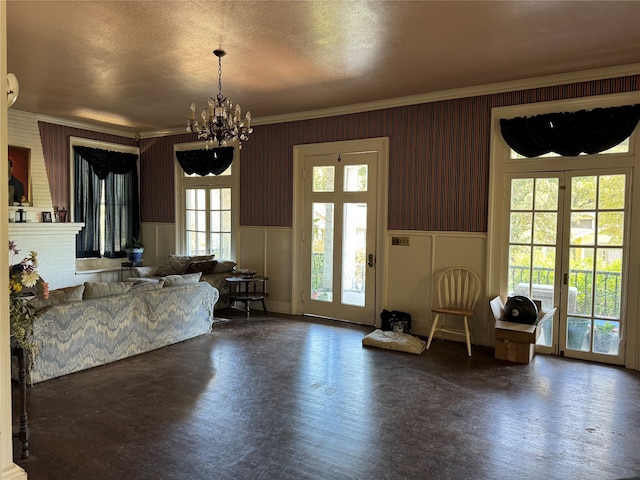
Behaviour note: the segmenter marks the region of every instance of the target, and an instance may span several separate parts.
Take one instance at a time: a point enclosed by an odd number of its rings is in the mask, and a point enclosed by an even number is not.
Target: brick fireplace
[[[79,283],[76,274],[75,237],[82,227],[83,223],[43,223],[42,212],[53,212],[52,202],[36,114],[9,110],[8,135],[8,145],[30,149],[30,179],[29,192],[30,205],[24,206],[9,206],[9,219],[14,220],[16,209],[21,208],[27,212],[28,223],[9,223],[8,231],[10,240],[14,240],[21,252],[19,256],[10,256],[9,263],[15,263],[27,256],[31,250],[38,252],[38,271],[46,282],[54,289]]]

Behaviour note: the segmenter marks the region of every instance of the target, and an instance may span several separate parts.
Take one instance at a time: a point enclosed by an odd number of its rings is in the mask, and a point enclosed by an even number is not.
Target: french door
[[[630,169],[583,170],[522,175],[514,174],[508,178],[509,201],[504,210],[509,219],[507,280],[509,295],[524,295],[540,302],[543,310],[559,307],[556,316],[540,326],[542,331],[537,344],[537,350],[550,353],[558,353],[571,357],[619,364],[623,364],[625,323],[624,308],[626,296],[628,243],[630,188]]]
[[[302,309],[304,314],[314,315],[372,325],[375,320],[375,285],[377,194],[377,152],[368,151],[337,154],[305,155],[303,159],[304,184],[303,195]]]

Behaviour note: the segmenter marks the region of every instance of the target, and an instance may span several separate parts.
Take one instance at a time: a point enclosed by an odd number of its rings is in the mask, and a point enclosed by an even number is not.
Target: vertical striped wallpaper
[[[296,122],[256,126],[253,135],[241,151],[241,191],[240,224],[244,226],[292,227],[293,175],[293,145],[389,136],[389,229],[402,230],[487,232],[491,108],[496,107],[640,90],[640,75],[625,77],[465,98]],[[175,222],[174,192],[173,144],[194,141],[193,135],[184,134],[166,137],[141,140],[141,218],[143,222]],[[68,129],[41,123],[41,131],[54,204],[65,205],[61,198],[68,202]],[[71,135],[100,139],[112,136],[77,131]],[[123,139],[122,143],[135,142],[130,139]]]
[[[174,148],[175,143],[194,142],[194,135],[186,134],[146,139],[140,139],[140,214],[142,222],[167,223],[175,223]]]
[[[491,109],[496,107],[640,90],[640,75],[450,100],[335,117],[256,127],[251,139],[242,150],[241,178],[242,182],[240,223],[244,225],[267,226],[292,226],[292,153],[294,145],[384,136],[389,136],[389,213],[388,228],[405,230],[487,232]]]
[[[130,138],[94,132],[87,130],[63,126],[45,122],[38,122],[44,157],[52,198],[52,205],[69,208],[71,204],[69,188],[70,170],[70,137],[78,137],[118,144],[136,146],[136,141]]]

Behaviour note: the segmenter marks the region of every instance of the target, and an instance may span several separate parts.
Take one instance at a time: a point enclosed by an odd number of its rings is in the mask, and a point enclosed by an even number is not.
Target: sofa
[[[213,255],[185,256],[170,254],[166,260],[162,265],[150,266],[134,266],[131,272],[132,278],[144,278],[161,279],[169,275],[180,275],[197,273],[201,273],[200,281],[205,282],[217,289],[220,294],[216,309],[224,309],[230,307],[230,301],[227,296],[230,291],[230,285],[225,279],[231,276],[235,276],[241,273],[235,269],[236,263],[232,261],[222,260],[216,260]]]
[[[111,283],[89,283],[51,291],[48,300],[37,298],[31,301],[40,313],[33,327],[33,338],[40,349],[34,363],[29,367],[27,381],[33,384],[115,361],[189,339],[210,332],[215,306],[220,293],[208,283],[199,281],[200,274],[178,276],[167,276],[161,280],[145,279]],[[18,379],[18,360],[13,356],[12,377]]]

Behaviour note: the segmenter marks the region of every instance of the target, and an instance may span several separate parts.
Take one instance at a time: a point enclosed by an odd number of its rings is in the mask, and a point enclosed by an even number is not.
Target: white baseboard
[[[0,473],[0,480],[27,480],[27,474],[22,468],[15,464],[11,464]]]

